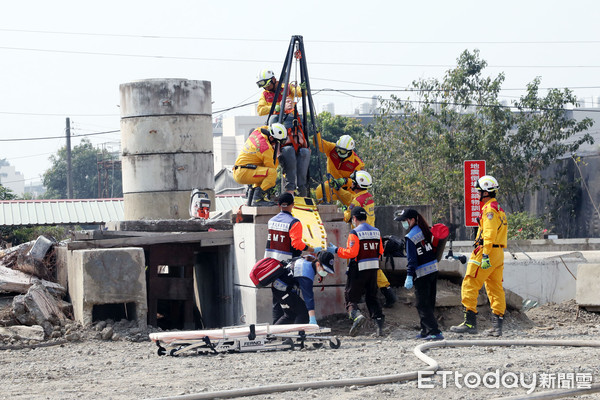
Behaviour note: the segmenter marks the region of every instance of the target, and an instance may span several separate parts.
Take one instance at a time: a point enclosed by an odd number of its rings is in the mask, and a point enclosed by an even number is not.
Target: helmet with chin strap
[[[336,145],[336,151],[341,158],[346,158],[350,156],[352,152],[355,148],[355,142],[353,138],[349,135],[343,135],[337,140]]]
[[[371,187],[373,182],[372,181],[372,177],[367,171],[361,170],[357,171],[354,171],[351,175],[350,177],[356,186],[363,189],[367,189]]]

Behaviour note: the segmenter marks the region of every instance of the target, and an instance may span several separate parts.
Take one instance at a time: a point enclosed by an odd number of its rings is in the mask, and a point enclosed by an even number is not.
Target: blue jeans
[[[285,191],[295,191],[297,185],[300,190],[306,189],[307,181],[307,174],[310,161],[310,148],[299,148],[297,154],[295,151],[293,145],[282,147],[279,159],[280,163],[286,178]]]

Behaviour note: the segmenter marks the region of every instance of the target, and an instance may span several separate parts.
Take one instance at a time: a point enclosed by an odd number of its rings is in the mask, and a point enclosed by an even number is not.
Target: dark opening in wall
[[[132,303],[104,304],[93,305],[92,316],[92,322],[103,321],[109,319],[115,321],[119,321],[123,319],[130,321],[137,319],[136,312],[135,303],[131,302]]]

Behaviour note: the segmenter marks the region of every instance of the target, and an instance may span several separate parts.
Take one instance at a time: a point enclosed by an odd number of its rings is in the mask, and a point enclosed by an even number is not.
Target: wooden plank
[[[20,271],[14,270],[1,265],[0,266],[0,292],[19,293],[26,293],[31,286],[38,280],[31,276]],[[59,284],[44,280],[39,280],[43,286],[54,293],[65,294],[66,290]]]
[[[131,247],[167,243],[187,243],[200,242],[206,239],[223,239],[228,238],[233,239],[233,230],[226,231],[199,232],[177,233],[171,233],[147,237],[135,237],[97,240],[77,241],[67,243],[68,250],[74,250],[100,248]]]

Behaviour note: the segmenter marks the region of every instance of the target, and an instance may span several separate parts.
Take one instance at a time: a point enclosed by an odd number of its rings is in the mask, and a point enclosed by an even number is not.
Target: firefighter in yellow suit
[[[351,222],[351,212],[356,207],[360,207],[364,208],[367,214],[366,222],[375,228],[375,206],[373,196],[367,191],[371,188],[373,181],[371,176],[366,170],[355,171],[349,176],[352,183],[350,192],[340,188],[338,192],[341,198],[350,198],[352,199],[348,207],[344,212],[344,222]],[[377,285],[380,291],[383,295],[385,299],[384,307],[389,308],[397,301],[397,297],[392,288],[386,276],[382,270],[378,268],[377,277]]]
[[[316,139],[314,142],[315,147],[327,156],[327,172],[330,176],[331,186],[329,180],[324,182],[326,201],[338,200],[346,206],[349,206],[353,196],[350,192],[351,181],[349,179],[351,174],[355,171],[363,169],[365,164],[355,152],[355,142],[350,135],[342,135],[336,143],[330,142],[323,139],[320,132],[317,132]],[[316,197],[318,202],[324,202],[323,189],[321,184],[316,189]]]
[[[284,142],[287,138],[287,130],[283,124],[278,123],[274,123],[270,126],[262,126],[253,131],[248,138],[236,160],[233,170],[233,177],[236,182],[243,184],[252,184],[254,188],[252,203],[253,206],[270,206],[275,204],[264,199],[266,192],[276,185],[278,160],[274,155],[275,153],[274,146],[278,143]]]
[[[480,288],[484,285],[489,299],[492,311],[492,328],[485,333],[491,336],[501,336],[503,317],[506,309],[505,294],[502,284],[503,280],[504,250],[507,245],[507,219],[504,211],[499,205],[495,198],[499,187],[497,180],[491,176],[487,175],[480,178],[475,185],[480,194],[480,200],[483,204],[475,246],[476,246],[470,257],[464,279],[462,283],[461,292],[462,303],[465,308],[465,321],[461,324],[450,328],[451,332],[464,333],[477,333],[476,323],[477,309],[477,299]]]

